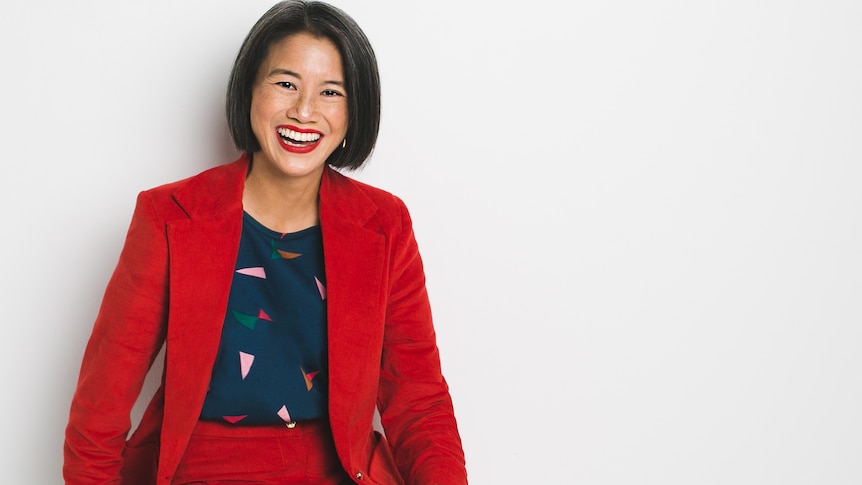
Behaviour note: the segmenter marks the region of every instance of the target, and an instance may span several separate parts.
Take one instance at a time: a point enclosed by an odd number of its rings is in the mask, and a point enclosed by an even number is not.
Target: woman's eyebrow
[[[299,74],[293,71],[287,69],[281,68],[275,68],[268,73],[268,76],[281,75],[287,75],[295,77],[300,80],[303,78]],[[326,80],[323,84],[332,84],[337,85],[343,87],[345,82],[334,80]]]
[[[279,75],[288,75],[301,79],[301,76],[297,73],[286,69],[280,68],[275,68],[268,73],[268,76]]]

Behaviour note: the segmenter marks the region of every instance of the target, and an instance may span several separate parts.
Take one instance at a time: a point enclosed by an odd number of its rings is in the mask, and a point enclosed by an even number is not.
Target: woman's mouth
[[[322,133],[315,131],[300,131],[289,127],[279,126],[276,130],[281,146],[287,151],[295,153],[305,153],[313,150],[322,138]]]

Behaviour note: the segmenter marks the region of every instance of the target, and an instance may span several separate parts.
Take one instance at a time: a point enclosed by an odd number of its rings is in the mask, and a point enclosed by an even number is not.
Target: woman
[[[367,38],[351,18],[338,9],[320,2],[287,1],[275,5],[252,27],[235,61],[227,91],[227,115],[232,137],[243,155],[236,161],[140,194],[118,265],[110,281],[84,357],[66,431],[64,474],[67,483],[175,484],[188,483],[309,483],[466,484],[464,458],[447,385],[442,377],[421,262],[407,209],[397,197],[343,176],[336,169],[355,169],[364,163],[376,143],[380,110],[379,81],[375,57]],[[166,348],[163,381],[134,434],[126,441],[133,406],[149,368],[164,342]],[[371,426],[377,408],[386,437]]]

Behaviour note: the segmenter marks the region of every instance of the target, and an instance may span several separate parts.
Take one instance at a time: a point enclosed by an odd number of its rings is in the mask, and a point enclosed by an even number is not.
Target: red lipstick
[[[319,130],[305,129],[290,125],[279,125],[275,130],[280,144],[286,151],[299,154],[311,152],[317,147],[323,138],[323,134]],[[306,137],[306,141],[299,140],[300,137]]]

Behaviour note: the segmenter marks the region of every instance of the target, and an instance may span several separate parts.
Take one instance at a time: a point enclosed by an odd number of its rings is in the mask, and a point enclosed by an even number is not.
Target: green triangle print
[[[256,323],[258,319],[256,316],[247,315],[239,313],[240,312],[232,311],[234,316],[240,324],[254,331]]]

